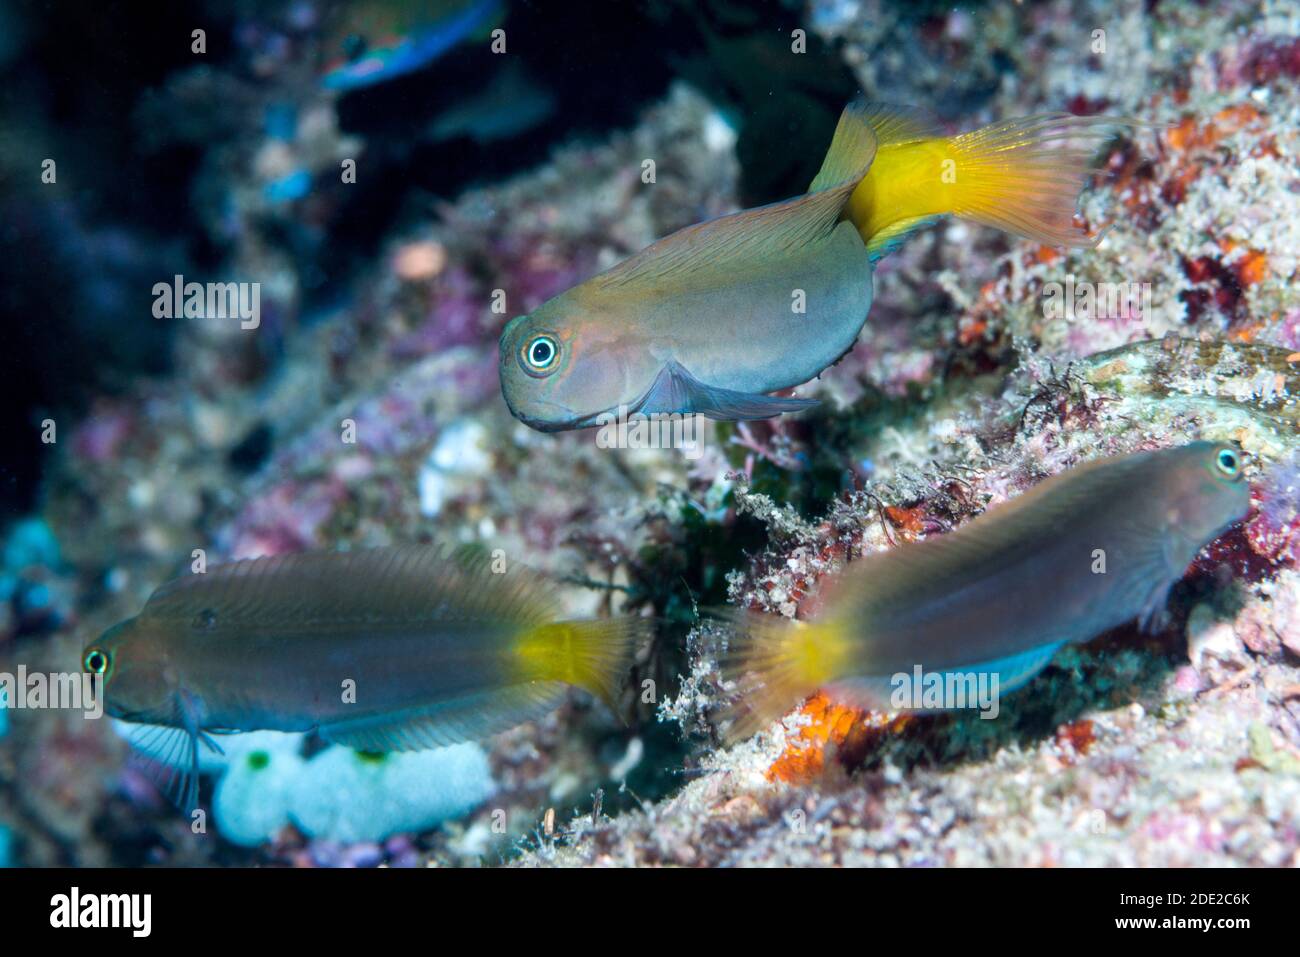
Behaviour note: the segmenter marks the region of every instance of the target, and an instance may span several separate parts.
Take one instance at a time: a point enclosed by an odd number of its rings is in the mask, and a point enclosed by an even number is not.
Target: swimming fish
[[[364,3],[346,8],[343,18],[332,32],[337,39],[329,45],[338,48],[344,55],[327,65],[321,81],[323,87],[344,92],[378,84],[416,71],[432,63],[472,35],[480,33],[497,21],[502,8],[502,0],[451,0],[369,0]]]
[[[979,677],[999,695],[1026,684],[1067,643],[1084,641],[1135,618],[1147,629],[1164,617],[1167,593],[1200,549],[1247,514],[1251,489],[1242,476],[1242,453],[1234,446],[1201,441],[1180,447],[1097,460],[1044,481],[1013,501],[990,510],[951,533],[872,554],[849,564],[819,592],[820,607],[807,622],[748,612],[723,612],[730,620],[714,648],[724,681],[736,691],[718,722],[725,736],[737,740],[779,717],[819,688],[843,704],[883,711],[900,711],[895,694],[919,671],[924,675]],[[964,706],[940,701],[940,709]]]
[[[116,718],[156,726],[164,739],[147,749],[167,756],[159,765],[170,796],[190,810],[196,804],[200,741],[219,751],[212,734],[249,730],[316,731],[326,740],[373,752],[424,749],[488,736],[553,710],[571,685],[590,691],[616,711],[615,695],[651,620],[630,617],[595,620],[562,620],[543,580],[522,569],[496,575],[486,560],[427,546],[402,546],[335,553],[304,553],[239,561],[173,580],[157,589],[137,616],[112,627],[83,652],[84,671],[104,676],[107,713]]]
[[[914,231],[944,215],[954,215],[1056,246],[1088,246],[1096,243],[1072,222],[1092,149],[1065,141],[1094,142],[1120,120],[1053,113],[1005,122],[951,137],[897,108],[855,103],[844,109],[822,166],[806,195],[686,227],[506,324],[498,346],[502,393],[513,415],[536,430],[555,431],[592,426],[605,413],[700,413],[720,421],[765,418],[814,405],[813,401],[768,395],[811,380],[852,348],[872,305],[873,264]]]

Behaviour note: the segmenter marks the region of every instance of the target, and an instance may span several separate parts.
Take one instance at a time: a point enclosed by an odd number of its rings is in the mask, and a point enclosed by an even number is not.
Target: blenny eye
[[[525,343],[521,352],[521,360],[526,372],[532,375],[539,376],[548,374],[553,371],[560,353],[560,346],[556,339],[547,334],[540,334],[531,338]]]
[[[109,670],[110,660],[108,653],[93,647],[86,651],[83,660],[83,666],[85,671],[98,675],[104,674]]]
[[[1217,468],[1221,474],[1230,479],[1237,479],[1240,475],[1240,458],[1236,452],[1229,448],[1224,448],[1217,451],[1215,462]]]

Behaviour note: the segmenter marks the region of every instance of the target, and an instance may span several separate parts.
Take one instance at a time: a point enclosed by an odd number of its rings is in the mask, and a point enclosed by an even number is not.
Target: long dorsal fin
[[[1006,562],[1009,556],[1033,556],[1059,539],[1061,527],[1075,517],[1157,480],[1161,463],[1152,453],[1136,453],[1123,458],[1092,460],[1045,480],[998,507],[989,510],[951,532],[900,548],[870,554],[852,564],[853,574],[836,580],[831,587],[851,588],[850,580],[859,584],[857,593],[869,607],[893,607],[901,594],[916,601],[940,587],[949,595],[971,583],[982,581],[990,565]],[[1133,529],[1135,554],[1152,537],[1144,528]]]
[[[856,185],[866,174],[874,159],[878,146],[888,142],[902,141],[897,137],[922,129],[923,124],[910,122],[903,112],[877,104],[854,101],[846,106],[842,112],[832,140],[819,171],[809,187],[810,194]]]
[[[870,126],[855,118],[852,105],[844,111],[821,170],[807,195],[725,216],[684,228],[666,237],[590,281],[596,288],[664,287],[708,269],[723,282],[735,282],[737,270],[763,269],[831,236],[854,189],[868,171],[876,153],[876,138]]]
[[[863,101],[859,100],[845,108],[845,115],[852,114],[855,120],[870,127],[876,139],[877,148],[914,142],[944,136],[943,125],[935,118],[915,107],[896,104]]]
[[[557,611],[542,578],[515,564],[503,574],[494,574],[487,555],[426,545],[405,545],[340,552],[313,552],[249,559],[211,567],[206,573],[185,575],[158,588],[145,605],[142,616],[201,624],[209,618],[214,625],[247,622],[264,626],[282,623],[303,626],[316,622],[336,624],[382,620],[386,622],[441,620],[511,621],[526,624],[553,621]]]

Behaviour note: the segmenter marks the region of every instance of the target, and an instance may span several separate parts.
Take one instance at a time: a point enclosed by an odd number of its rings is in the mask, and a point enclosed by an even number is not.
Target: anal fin
[[[933,674],[945,679],[950,675],[997,676],[996,698],[1016,690],[1028,683],[1050,662],[1064,642],[1052,641],[1024,652],[1015,653],[1002,658],[963,666],[922,671],[927,676]],[[858,708],[881,711],[895,711],[893,695],[896,684],[894,676],[877,676],[873,675],[841,680],[833,683],[825,689],[832,699]],[[924,713],[946,710],[951,704],[936,709],[916,706],[904,710]],[[977,704],[967,701],[965,706],[972,709]],[[913,689],[913,694],[919,694],[919,689]]]
[[[874,263],[889,255],[905,242],[912,234],[937,222],[942,217],[936,216],[922,216],[893,223],[872,236],[867,242],[867,248],[870,260]]]
[[[470,694],[425,707],[338,720],[320,726],[319,733],[326,740],[362,751],[380,752],[424,750],[488,737],[544,715],[559,705],[569,685],[559,681],[531,681],[494,690]]]

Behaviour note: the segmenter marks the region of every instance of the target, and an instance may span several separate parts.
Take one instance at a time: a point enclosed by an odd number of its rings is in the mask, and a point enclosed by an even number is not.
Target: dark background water
[[[121,391],[143,376],[163,376],[172,365],[172,326],[151,316],[152,286],[177,274],[219,270],[239,239],[223,230],[222,212],[215,197],[240,171],[222,166],[231,146],[273,121],[266,104],[299,100],[316,80],[325,41],[320,23],[332,5],[305,3],[43,3],[26,0],[0,4],[0,129],[4,130],[0,220],[0,310],[5,318],[0,373],[6,398],[0,434],[0,515],[12,516],[34,507],[49,449],[38,441],[40,421],[75,422],[93,396]],[[802,144],[826,141],[841,105],[856,92],[852,73],[809,32],[810,57],[788,57],[788,26],[800,22],[802,4],[763,2],[544,3],[518,0],[504,5],[502,25],[514,43],[527,47],[528,88],[543,90],[550,102],[543,116],[486,144],[468,135],[439,140],[426,134],[431,123],[492,84],[480,55],[464,44],[415,73],[344,95],[337,110],[343,130],[365,138],[367,173],[354,188],[333,197],[325,222],[281,222],[270,234],[298,271],[304,315],[346,299],[349,280],[372,259],[385,236],[432,198],[454,196],[475,182],[494,181],[543,163],[556,145],[627,126],[677,78],[684,78],[726,111],[740,129],[743,203],[759,203],[800,192],[814,173],[820,154]],[[199,25],[208,33],[205,55],[191,53],[190,32]],[[41,162],[57,160],[57,186],[41,183]],[[922,24],[940,5],[912,4],[908,13]],[[261,76],[258,60],[272,60],[278,69]]]

